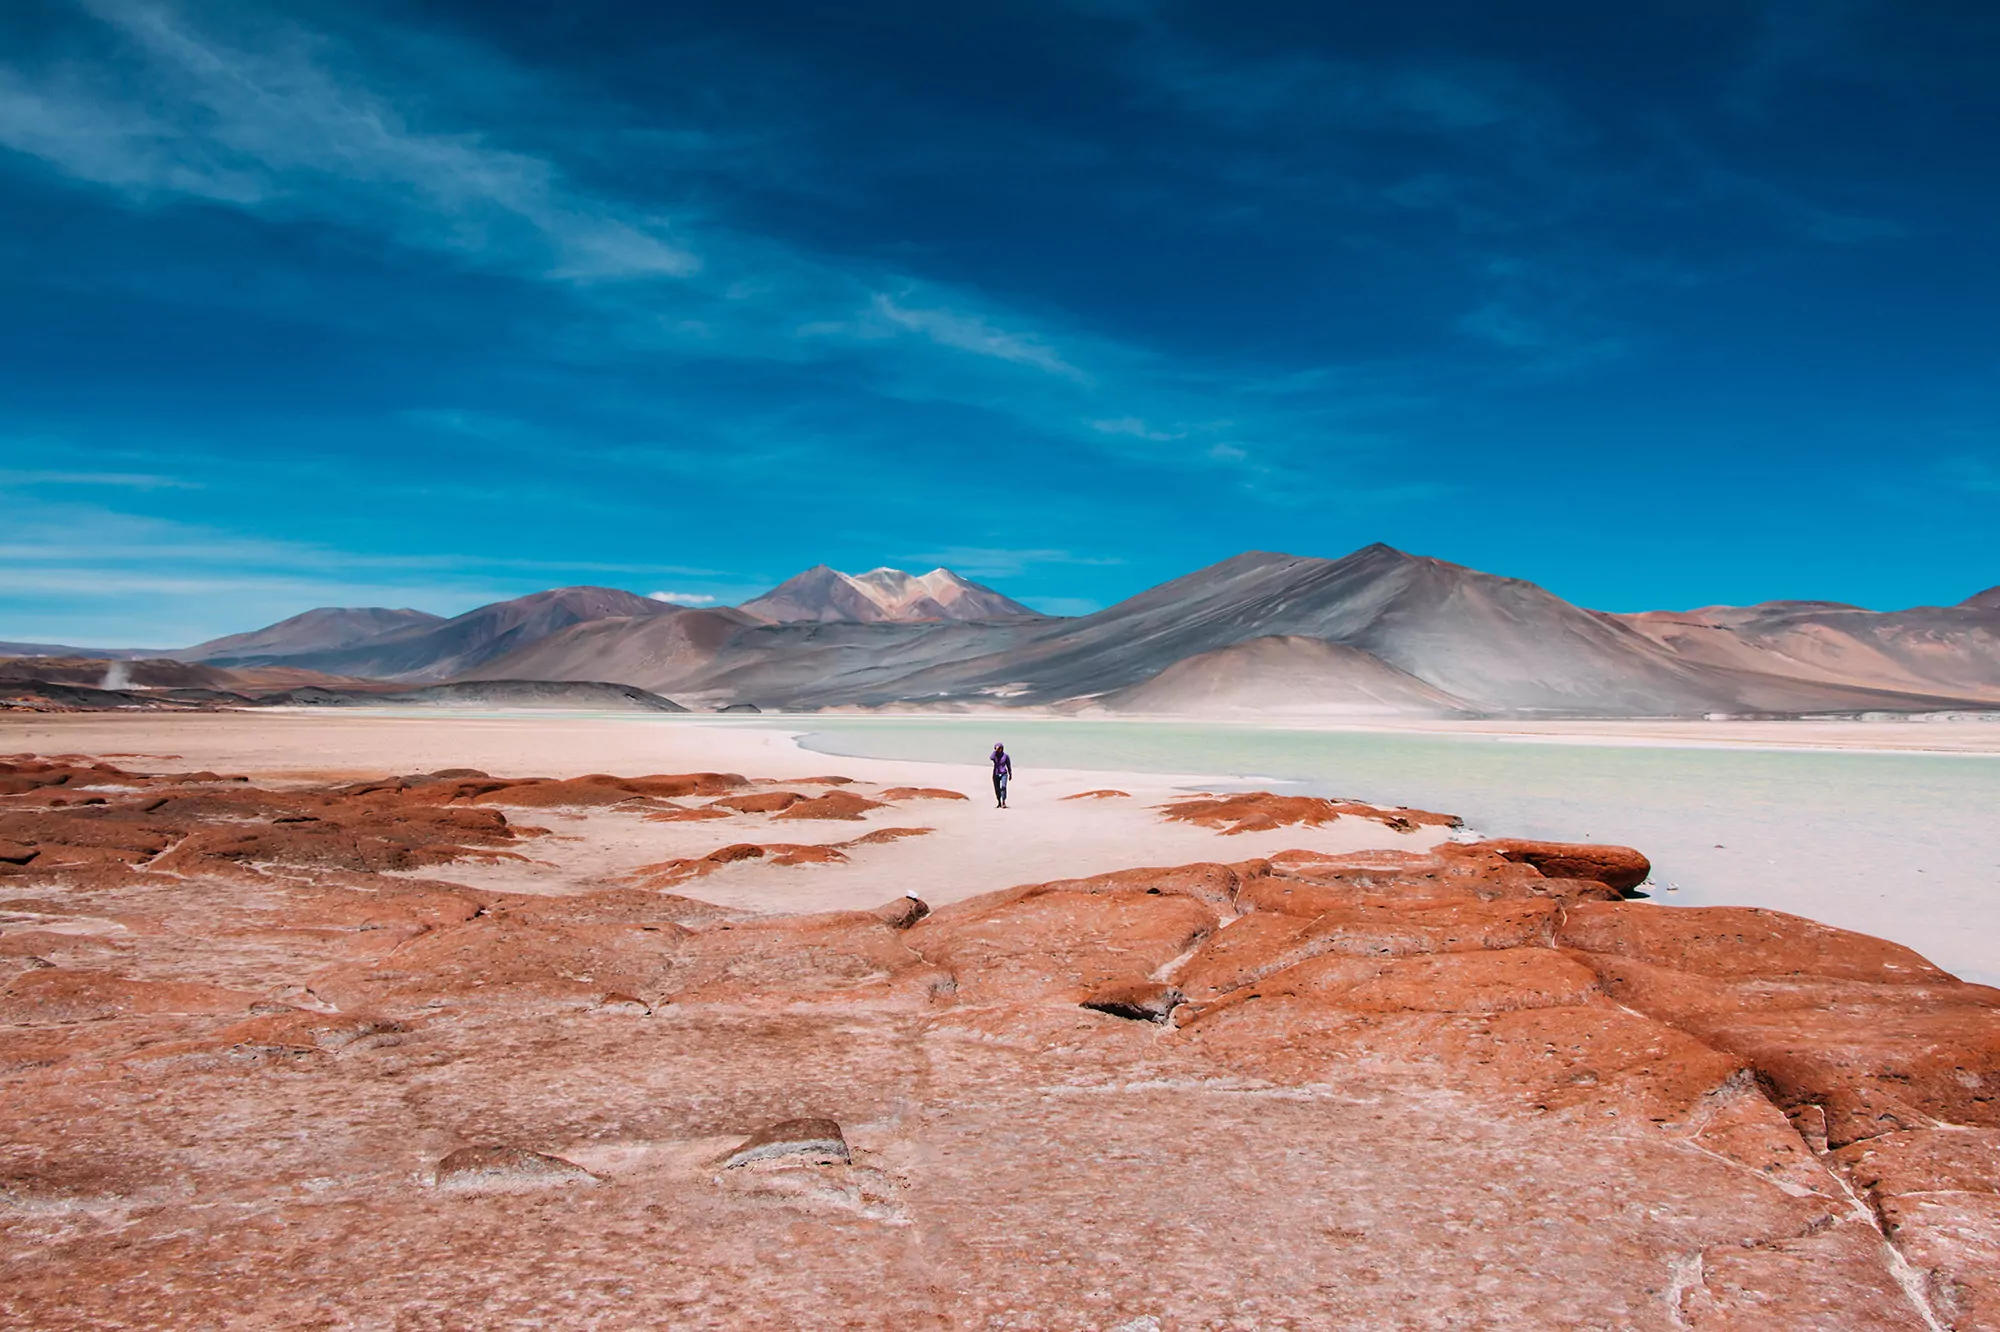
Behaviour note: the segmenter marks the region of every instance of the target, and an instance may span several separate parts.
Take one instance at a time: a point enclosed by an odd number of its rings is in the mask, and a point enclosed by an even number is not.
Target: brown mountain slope
[[[133,687],[152,688],[199,688],[225,690],[240,688],[243,682],[235,673],[210,666],[159,658],[130,660],[80,656],[76,657],[24,657],[0,658],[0,681],[45,681],[51,683],[117,689]]]
[[[1451,715],[1468,711],[1462,702],[1360,650],[1307,637],[1270,635],[1186,658],[1147,680],[1104,696],[1097,702],[1109,710],[1128,713],[1170,715],[1372,716]]]
[[[665,614],[607,617],[576,624],[467,671],[464,679],[613,680],[664,693],[705,674],[737,631],[758,622],[735,608],[671,609]]]
[[[613,679],[706,705],[735,701],[790,709],[859,704],[1074,703],[1137,688],[1184,661],[1259,639],[1309,639],[1354,650],[1436,693],[1393,692],[1373,700],[1426,713],[1459,705],[1479,713],[1599,716],[1683,716],[1717,712],[1923,711],[1983,700],[1968,684],[2000,676],[1973,663],[1959,687],[1937,675],[1800,675],[1778,659],[1688,655],[1620,617],[1584,611],[1536,586],[1377,545],[1335,561],[1251,552],[1146,591],[1093,616],[1075,619],[912,624],[839,622],[756,625],[721,618],[724,612],[675,612],[577,628],[472,669],[479,675],[558,679]],[[1301,669],[1356,707],[1364,701],[1329,682],[1359,659],[1319,651],[1265,647],[1180,673],[1161,689],[1223,690],[1220,682],[1194,684],[1210,668],[1248,679],[1269,669],[1276,679]]]
[[[28,641],[0,641],[0,657],[57,657],[114,660],[132,660],[170,656],[172,649],[137,648],[112,648]]]
[[[1687,612],[1653,612],[1616,618],[1688,662],[1837,685],[2000,702],[2000,597],[1982,594],[1954,607],[1922,607],[1892,612],[1873,612],[1840,603],[1783,601],[1748,607],[1709,607]]]
[[[444,617],[417,610],[373,607],[321,607],[301,613],[258,630],[221,637],[172,653],[179,660],[227,665],[346,648],[399,631],[443,623]]]
[[[483,606],[449,620],[416,624],[343,648],[253,657],[254,664],[299,666],[341,675],[423,682],[452,678],[576,624],[614,616],[640,618],[677,613],[678,608],[616,589],[586,586],[556,589]],[[601,679],[594,675],[574,678]]]
[[[1027,702],[1048,702],[1120,689],[1148,679],[1189,656],[1265,636],[1304,636],[1357,648],[1479,711],[1615,715],[1682,715],[1736,707],[1736,689],[1623,625],[1592,615],[1527,582],[1499,577],[1377,544],[1335,561],[1253,551],[1160,585],[1090,617],[1047,625],[995,658],[899,681],[904,690],[925,693],[946,685],[977,695],[1007,690]]]

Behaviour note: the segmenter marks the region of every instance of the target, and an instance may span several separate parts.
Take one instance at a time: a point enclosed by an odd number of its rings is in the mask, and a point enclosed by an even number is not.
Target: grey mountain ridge
[[[710,619],[576,627],[490,663],[477,673],[549,678],[614,678],[712,704],[747,701],[766,707],[1012,704],[1130,706],[1133,688],[1187,659],[1263,638],[1309,638],[1367,654],[1382,669],[1323,653],[1312,668],[1332,694],[1367,692],[1362,675],[1381,683],[1383,668],[1413,682],[1404,695],[1412,709],[1536,715],[1683,716],[1712,712],[1911,711],[1963,705],[1977,695],[1926,685],[1900,689],[1788,676],[1686,658],[1619,617],[1582,610],[1525,581],[1498,577],[1377,544],[1335,561],[1253,551],[1155,587],[1090,617],[981,624],[741,624]],[[1251,674],[1272,658],[1267,652],[1237,658]]]
[[[517,648],[576,624],[612,616],[644,616],[673,613],[677,608],[624,591],[598,587],[569,587],[486,605],[447,620],[431,616],[346,645],[300,651],[248,651],[206,658],[214,664],[244,666],[292,666],[338,675],[423,682],[441,681],[471,671]]]
[[[1956,605],[1880,613],[1820,600],[1618,616],[1579,608],[1535,585],[1375,544],[1336,560],[1251,551],[1149,589],[1092,616],[1049,618],[943,569],[920,577],[885,569],[852,576],[818,565],[739,608],[682,608],[608,588],[563,588],[484,606],[448,620],[408,610],[326,608],[170,655],[221,666],[285,666],[413,684],[447,681],[615,682],[709,707],[748,704],[769,708],[1041,705],[1065,710],[1624,716],[1932,710],[2000,706],[2000,587]]]
[[[213,662],[219,664],[253,664],[271,658],[342,649],[403,630],[444,623],[443,617],[410,608],[316,608],[252,632],[227,635],[173,653],[182,660]]]

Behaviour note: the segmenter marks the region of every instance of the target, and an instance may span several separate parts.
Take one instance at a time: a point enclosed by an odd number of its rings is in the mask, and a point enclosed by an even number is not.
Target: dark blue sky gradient
[[[0,638],[173,645],[328,603],[414,605],[450,614],[492,598],[578,581],[733,602],[807,565],[953,567],[1050,611],[1085,611],[1248,547],[1335,556],[1374,540],[1536,581],[1583,605],[1628,610],[1804,596],[1886,607],[1956,601],[2000,579],[2000,7],[1971,3],[1155,4],[1124,0],[1002,5],[327,3],[171,7],[133,0],[17,0],[0,19],[0,537]]]

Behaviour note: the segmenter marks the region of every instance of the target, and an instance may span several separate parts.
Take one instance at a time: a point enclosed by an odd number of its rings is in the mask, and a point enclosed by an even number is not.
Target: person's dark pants
[[[1005,805],[1007,797],[1008,779],[1000,774],[994,773],[993,784],[997,803]]]

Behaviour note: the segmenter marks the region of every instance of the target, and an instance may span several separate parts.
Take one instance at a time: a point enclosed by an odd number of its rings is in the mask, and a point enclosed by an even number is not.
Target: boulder
[[[480,1145],[457,1149],[437,1163],[432,1180],[439,1189],[468,1192],[558,1186],[585,1186],[599,1184],[599,1178],[581,1166],[562,1158],[507,1145]]]
[[[941,788],[900,786],[887,789],[881,793],[882,798],[887,801],[918,799],[928,799],[958,801],[964,801],[969,798],[961,792]]]
[[[774,1123],[753,1133],[724,1156],[719,1163],[723,1169],[736,1168],[760,1162],[784,1159],[800,1163],[826,1164],[850,1162],[851,1156],[839,1123],[829,1118],[797,1118]]]
[[[1511,862],[1531,865],[1547,877],[1594,880],[1623,892],[1637,888],[1650,875],[1651,865],[1647,857],[1633,848],[1613,845],[1580,844],[1516,839],[1498,839],[1468,845],[1467,849],[1493,850]]]
[[[1099,987],[1081,1002],[1081,1006],[1118,1017],[1160,1023],[1167,1022],[1175,1008],[1186,1001],[1186,996],[1174,986],[1152,981],[1115,983]]]
[[[929,906],[914,894],[908,894],[873,910],[870,914],[897,930],[907,929],[931,914]]]
[[[779,819],[792,820],[834,820],[861,821],[870,810],[886,807],[881,802],[870,800],[850,792],[839,790],[832,790],[819,797],[799,801],[775,816]]]
[[[763,813],[778,813],[808,798],[794,791],[776,790],[756,792],[719,798],[710,802],[707,808],[732,810],[738,813],[752,814]]]

